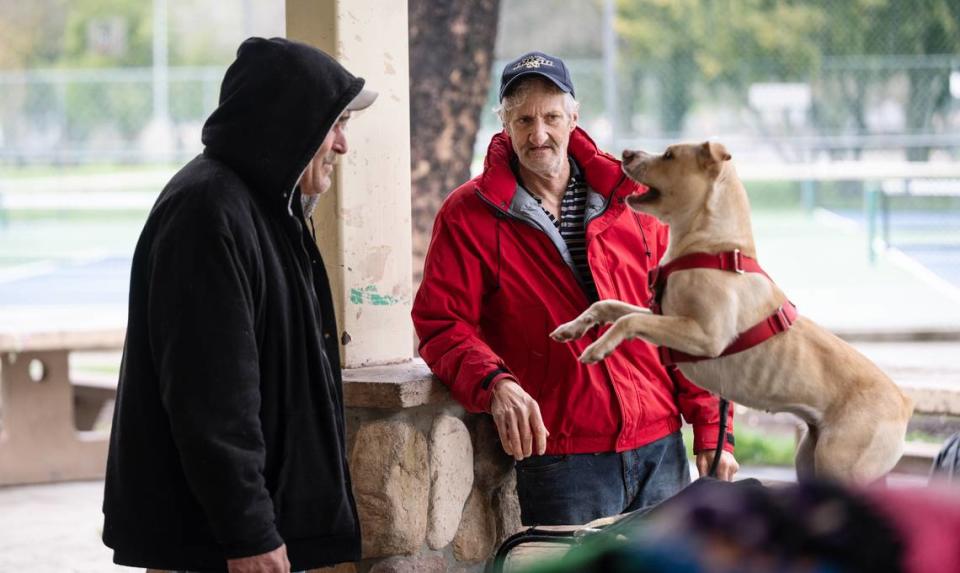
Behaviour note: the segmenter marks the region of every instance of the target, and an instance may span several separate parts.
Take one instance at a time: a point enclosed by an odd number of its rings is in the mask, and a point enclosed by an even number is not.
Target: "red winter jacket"
[[[507,134],[495,135],[488,149],[483,174],[456,189],[445,201],[436,218],[421,285],[413,306],[413,321],[420,340],[420,355],[469,412],[488,412],[493,381],[512,375],[538,403],[549,434],[547,454],[588,453],[631,450],[673,433],[681,427],[680,412],[694,427],[696,452],[715,447],[719,422],[718,399],[679,376],[675,383],[660,364],[655,347],[641,340],[627,341],[601,363],[587,366],[577,361],[578,355],[604,331],[594,328],[585,337],[570,343],[556,343],[547,336],[552,330],[582,313],[590,305],[575,275],[548,234],[525,219],[515,200],[518,185],[510,165],[513,149]],[[627,210],[623,198],[637,191],[639,186],[623,176],[618,160],[605,153],[579,128],[571,136],[568,151],[584,174],[593,196],[588,198],[587,255],[599,296],[644,306],[649,298],[647,276],[667,247],[667,228],[652,217]]]

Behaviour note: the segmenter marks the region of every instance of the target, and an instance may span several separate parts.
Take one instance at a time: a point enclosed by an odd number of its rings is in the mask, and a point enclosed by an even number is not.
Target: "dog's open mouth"
[[[648,187],[648,189],[645,193],[632,195],[631,198],[631,203],[636,204],[653,202],[660,198],[661,194],[660,190],[654,187]]]

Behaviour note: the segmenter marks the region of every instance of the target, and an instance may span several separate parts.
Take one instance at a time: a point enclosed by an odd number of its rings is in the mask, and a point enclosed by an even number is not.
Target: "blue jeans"
[[[534,456],[516,463],[517,489],[521,512],[521,520],[524,525],[579,525],[599,518],[636,510],[656,504],[674,495],[690,483],[690,472],[682,437],[679,431],[637,449],[618,453],[579,454]]]

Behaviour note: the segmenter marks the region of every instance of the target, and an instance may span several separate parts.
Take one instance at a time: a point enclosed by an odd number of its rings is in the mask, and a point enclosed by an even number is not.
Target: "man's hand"
[[[290,573],[291,566],[288,560],[285,544],[272,551],[263,554],[237,559],[229,559],[227,562],[229,573]]]
[[[543,422],[538,404],[513,378],[503,378],[496,383],[492,390],[492,397],[490,411],[496,425],[504,451],[519,461],[534,454],[543,455],[546,449],[547,438],[549,434]]]
[[[726,481],[731,481],[736,473],[739,469],[739,465],[734,456],[729,452],[723,449],[717,469],[717,478]],[[715,449],[696,453],[696,464],[700,477],[707,476],[711,465],[715,456]]]

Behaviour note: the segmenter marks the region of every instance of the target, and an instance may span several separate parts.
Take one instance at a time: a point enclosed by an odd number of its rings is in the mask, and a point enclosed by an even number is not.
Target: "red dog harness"
[[[656,314],[662,314],[661,302],[668,277],[674,272],[691,269],[712,269],[723,270],[742,274],[746,272],[760,273],[772,281],[759,265],[755,259],[742,255],[739,249],[715,254],[701,253],[693,253],[679,258],[658,267],[649,275],[649,284],[653,295],[649,303],[650,310]],[[737,337],[719,356],[726,356],[749,349],[790,328],[798,316],[796,307],[789,301],[782,305],[771,315],[752,327],[741,333]],[[681,362],[693,362],[711,359],[712,357],[690,355],[661,345],[659,351],[661,362],[666,366]]]

